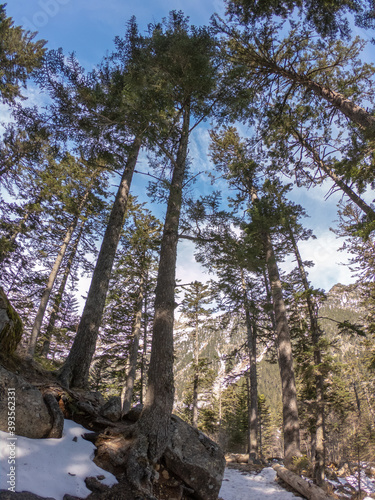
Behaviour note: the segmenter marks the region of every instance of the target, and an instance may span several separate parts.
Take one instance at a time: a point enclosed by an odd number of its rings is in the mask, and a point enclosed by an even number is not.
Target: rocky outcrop
[[[225,467],[225,457],[218,445],[202,433],[195,429],[174,414],[171,418],[171,434],[169,444],[154,472],[156,479],[154,489],[168,489],[174,495],[166,498],[183,498],[184,492],[188,492],[198,500],[216,500],[221,486]],[[87,436],[87,438],[94,441],[97,449],[94,461],[98,466],[112,473],[119,479],[126,469],[130,450],[134,443],[131,434],[114,429],[108,429],[105,433],[99,434],[95,440],[95,435]]]
[[[10,424],[15,424],[15,434],[35,439],[51,437],[61,437],[63,428],[63,420],[61,412],[56,404],[50,401],[51,397],[49,395],[46,402],[40,391],[21,377],[11,372],[0,366],[0,430],[8,432],[10,428]]]
[[[21,319],[7,298],[2,288],[0,286],[0,351],[3,355],[8,356],[14,353],[22,337],[23,327]]]
[[[84,437],[94,443],[97,449],[94,461],[98,466],[113,473],[120,483],[110,488],[104,487],[93,478],[87,478],[87,486],[92,492],[86,500],[130,500],[150,498],[162,500],[185,500],[194,498],[198,500],[216,500],[221,486],[225,464],[224,456],[217,444],[176,416],[171,416],[170,437],[168,447],[158,463],[151,465],[141,451],[139,457],[134,455],[134,449],[137,442],[142,439],[146,440],[136,423],[142,411],[142,405],[135,406],[126,416],[120,418],[120,398],[112,398],[106,403],[100,394],[77,390],[69,390],[59,385],[52,376],[45,376],[35,363],[23,364],[21,360],[17,360],[17,366],[0,365],[0,429],[8,432],[8,390],[11,389],[12,397],[10,411],[15,411],[15,434],[32,438],[61,437],[64,417],[80,423],[86,428],[94,432],[87,433]],[[133,482],[134,474],[134,466],[140,468],[152,482],[153,487],[144,492]],[[33,496],[19,496],[20,500],[34,500]],[[65,500],[77,500],[67,494]],[[7,496],[0,496],[0,500],[8,500]],[[19,495],[33,495],[26,492]]]
[[[171,423],[172,433],[169,444],[163,456],[167,469],[177,476],[189,487],[193,490],[196,498],[200,500],[216,500],[221,486],[226,462],[225,457],[218,445],[201,432],[195,429],[178,417],[173,415],[171,419]]]
[[[114,396],[113,395],[99,410],[99,412],[103,417],[108,419],[114,422],[119,421],[121,418],[121,401],[120,397]]]

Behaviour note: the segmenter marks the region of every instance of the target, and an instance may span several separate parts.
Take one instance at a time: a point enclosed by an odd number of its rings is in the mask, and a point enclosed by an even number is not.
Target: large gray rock
[[[166,468],[186,483],[190,488],[194,490],[195,497],[200,500],[217,500],[223,478],[226,461],[224,454],[218,445],[201,432],[195,429],[174,414],[171,419],[171,423],[172,433],[170,442],[163,456],[165,460]]]
[[[158,465],[159,469],[165,465],[165,471],[156,480],[156,484],[161,482],[165,474],[170,473],[169,488],[175,487],[175,482],[181,485],[182,490],[193,492],[193,498],[200,500],[217,500],[223,477],[225,466],[225,457],[219,446],[203,434],[176,416],[172,416],[170,442],[161,460],[162,465]],[[129,474],[128,464],[129,453],[134,443],[130,434],[128,438],[118,429],[108,430],[104,433],[99,435],[95,442],[97,449],[94,461],[98,466],[114,474],[118,479],[126,470]]]
[[[120,420],[121,418],[121,401],[120,397],[116,396],[112,396],[104,405],[102,405],[99,411],[100,415],[101,415],[105,418],[112,421],[112,422],[116,422]]]
[[[22,377],[10,372],[0,365],[0,430],[7,432],[9,431],[9,424],[15,423],[15,434],[18,435],[36,439],[51,437],[61,437],[62,433],[62,426],[59,422],[60,432],[56,427],[55,420],[49,410],[40,391],[26,381]]]

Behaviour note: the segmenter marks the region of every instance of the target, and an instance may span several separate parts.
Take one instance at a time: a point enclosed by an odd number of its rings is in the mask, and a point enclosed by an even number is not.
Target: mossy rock
[[[10,355],[14,353],[21,339],[23,331],[23,326],[20,317],[11,304],[2,288],[0,286],[0,351],[5,355]]]

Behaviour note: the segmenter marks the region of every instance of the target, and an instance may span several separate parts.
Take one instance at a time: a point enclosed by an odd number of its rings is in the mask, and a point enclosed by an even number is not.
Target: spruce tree
[[[35,352],[38,336],[39,336],[44,316],[53,287],[65,254],[74,232],[78,226],[79,220],[87,202],[92,186],[89,186],[83,195],[78,205],[76,214],[74,214],[72,221],[67,229],[52,268],[42,295],[38,310],[35,318],[28,345],[28,357],[32,358]]]
[[[89,373],[90,364],[95,351],[97,336],[102,317],[111,272],[126,212],[129,188],[141,145],[141,137],[136,137],[130,149],[126,167],[123,174],[103,240],[94,272],[85,306],[73,345],[63,366],[59,371],[58,377],[64,385],[69,386],[83,387],[87,384]]]
[[[50,349],[51,339],[53,337],[56,321],[60,312],[60,308],[67,283],[77,252],[80,241],[82,237],[85,223],[85,219],[81,219],[79,225],[77,233],[73,245],[70,249],[69,255],[64,270],[63,276],[57,292],[54,298],[53,305],[46,330],[43,336],[43,345],[40,353],[47,358]]]
[[[176,118],[175,131],[172,130],[172,148],[168,149],[169,144],[162,146],[162,151],[171,163],[172,173],[166,214],[161,242],[159,266],[155,298],[155,306],[150,363],[148,373],[148,385],[143,410],[137,425],[140,437],[132,452],[132,464],[139,452],[152,463],[160,457],[167,444],[174,397],[173,366],[173,332],[175,301],[175,280],[178,234],[184,183],[187,172],[188,141],[191,131],[209,112],[215,89],[215,71],[212,59],[214,55],[214,43],[206,28],[189,28],[186,20],[181,12],[172,12],[164,24],[152,27],[152,40],[155,53],[155,68],[163,77],[164,84],[169,92],[176,106]],[[134,483],[142,492],[141,477],[133,477]],[[145,488],[151,490],[151,483]],[[193,125],[192,118],[197,118]]]
[[[314,464],[314,478],[319,487],[324,483],[325,475],[325,387],[324,383],[327,367],[324,367],[322,356],[322,340],[323,333],[318,322],[319,299],[323,294],[318,290],[313,290],[309,282],[305,264],[302,259],[298,244],[298,240],[305,240],[311,236],[311,231],[307,231],[303,229],[299,221],[304,212],[300,207],[289,202],[283,197],[282,192],[278,189],[278,194],[280,207],[284,212],[283,218],[286,237],[292,248],[297,264],[297,268],[301,285],[300,299],[306,303],[310,334],[310,339],[312,346],[313,353],[314,377],[314,384],[311,381],[311,370],[306,369],[305,378],[309,379],[308,384],[314,385],[315,405],[313,406],[314,414],[314,423],[313,423],[315,447],[315,453],[313,458]],[[296,296],[299,292],[294,288],[293,292]],[[298,370],[302,371],[300,365]]]
[[[152,145],[152,138],[159,132],[159,128],[165,124],[164,116],[168,114],[168,109],[157,109],[156,104],[158,100],[155,88],[158,83],[154,78],[146,41],[138,33],[134,18],[131,19],[125,39],[116,39],[118,52],[103,64],[99,76],[93,74],[94,82],[97,77],[99,83],[90,90],[86,99],[84,89],[77,85],[76,90],[79,99],[85,99],[87,114],[86,123],[87,133],[90,138],[89,143],[95,138],[97,133],[105,135],[108,144],[106,125],[108,119],[114,124],[115,132],[113,139],[109,138],[109,146],[113,142],[119,156],[112,157],[116,164],[120,160],[125,160],[125,166],[114,202],[93,275],[87,299],[75,340],[65,364],[59,371],[58,377],[65,385],[81,387],[87,385],[90,365],[95,350],[98,333],[101,321],[112,268],[126,213],[130,188],[141,145],[148,139]],[[104,112],[104,123],[97,124],[95,106]],[[144,106],[144,101],[155,102],[155,106]],[[128,94],[127,100],[123,99],[123,92]],[[59,102],[60,108],[65,101],[61,98]],[[101,89],[97,97],[97,88]],[[76,126],[73,122],[71,131]]]
[[[283,408],[284,451],[286,463],[290,463],[293,456],[300,455],[299,421],[298,416],[297,397],[293,364],[293,356],[288,321],[276,255],[272,239],[274,228],[280,223],[278,219],[280,216],[269,189],[272,185],[272,181],[266,180],[262,186],[258,186],[256,175],[260,170],[260,166],[252,157],[245,142],[240,140],[239,136],[235,129],[231,127],[221,133],[212,133],[213,145],[213,159],[216,165],[222,170],[233,185],[240,184],[240,189],[245,193],[249,207],[248,211],[251,222],[245,226],[248,237],[248,245],[256,245],[264,261],[270,286],[275,324],[275,331],[281,380],[282,384]],[[263,196],[259,197],[258,192],[261,188]]]
[[[44,46],[46,42],[43,40],[33,41],[35,37],[36,33],[31,33],[24,30],[19,26],[15,26],[12,18],[6,16],[5,8],[7,4],[0,4],[0,38],[1,42],[0,63],[1,70],[0,77],[0,97],[2,102],[13,105],[18,98],[23,98],[21,91],[22,87],[26,87],[26,82],[31,73],[41,66],[43,56],[45,52]]]
[[[160,237],[160,223],[149,213],[140,211],[140,214],[136,213],[133,216],[133,223],[132,234],[129,238],[128,243],[128,250],[131,250],[131,257],[133,264],[128,263],[126,256],[123,265],[127,267],[131,267],[134,273],[138,275],[139,282],[137,288],[137,295],[131,337],[131,344],[125,385],[123,389],[122,404],[122,413],[126,414],[130,411],[131,407],[136,376],[136,370],[139,363],[139,348],[141,337],[142,319],[145,307],[145,300],[150,293],[149,289],[150,285],[150,279],[154,264],[154,259],[153,255],[159,247]],[[143,338],[144,345],[144,349],[147,350],[147,338]],[[142,394],[140,397],[142,401]]]
[[[330,1],[322,0],[315,1],[309,0],[283,0],[276,3],[269,0],[258,2],[254,0],[230,0],[226,1],[227,13],[232,19],[234,17],[244,23],[266,22],[272,20],[275,15],[284,20],[291,19],[296,15],[303,16],[304,23],[314,27],[317,32],[323,37],[327,36],[332,37],[340,36],[344,38],[349,37],[351,30],[348,17],[351,15],[354,19],[356,25],[366,28],[370,28],[374,26],[373,4],[368,0],[340,1],[328,0]]]
[[[195,281],[185,288],[185,294],[181,306],[181,310],[188,319],[187,326],[192,329],[193,345],[193,389],[192,412],[192,424],[196,429],[198,426],[198,394],[201,376],[200,371],[200,357],[199,353],[200,349],[200,341],[199,337],[200,325],[211,311],[203,307],[210,303],[210,293],[208,285]]]
[[[331,115],[344,116],[366,134],[369,140],[373,140],[375,129],[375,118],[362,102],[373,93],[372,77],[374,73],[373,66],[362,62],[358,56],[363,48],[363,42],[358,38],[346,45],[341,41],[333,40],[313,39],[314,33],[308,30],[302,25],[294,24],[287,37],[280,41],[278,31],[282,28],[275,22],[260,26],[227,25],[222,21],[217,21],[217,27],[224,35],[224,45],[231,68],[229,75],[240,80],[242,86],[247,86],[247,91],[238,91],[237,107],[233,111],[248,116],[261,104],[267,106],[276,99],[281,108],[294,99],[304,101],[303,93],[307,93],[310,102],[322,101],[331,108]],[[238,81],[234,81],[233,86],[238,87]]]

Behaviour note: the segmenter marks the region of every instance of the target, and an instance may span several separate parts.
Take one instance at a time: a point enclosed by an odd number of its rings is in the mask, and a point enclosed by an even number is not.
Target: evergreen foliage
[[[41,66],[43,57],[45,50],[44,45],[47,43],[43,40],[33,41],[36,34],[23,30],[21,26],[15,26],[11,18],[7,17],[5,9],[6,4],[0,4],[0,42],[1,46],[0,53],[0,98],[2,102],[13,105],[16,103],[17,98],[24,98],[21,92],[21,88],[26,86],[27,79],[35,70]]]
[[[45,44],[7,18],[4,4],[0,4],[0,100],[12,109],[12,122],[3,129],[0,147],[0,285],[23,321],[24,334],[17,350],[22,356],[26,347],[44,366],[56,370],[66,386],[89,386],[107,396],[121,396],[125,414],[133,403],[145,405],[134,434],[147,468],[163,454],[172,410],[219,442],[227,452],[248,452],[254,459],[284,455],[288,464],[312,462],[315,482],[323,484],[325,463],[368,460],[375,454],[375,321],[374,248],[375,206],[367,200],[374,183],[374,65],[361,61],[365,44],[359,37],[352,38],[345,14],[355,14],[358,25],[373,26],[372,6],[365,0],[336,2],[227,0],[225,20],[215,15],[211,27],[191,26],[182,12],[175,11],[141,35],[134,17],[129,20],[124,37],[115,38],[115,50],[88,73],[73,54],[66,57],[62,50],[45,52]],[[299,248],[315,235],[302,224],[307,211],[290,200],[291,191],[319,186],[342,193],[335,233],[350,256],[349,268],[358,282],[349,286],[337,284],[328,292],[312,286],[307,272],[315,263],[304,261]],[[193,131],[207,118],[212,118],[209,153],[212,191],[201,194],[195,159],[188,153]],[[183,238],[195,242],[195,259],[213,276],[209,282],[176,282],[177,248]],[[150,199],[166,212],[163,225],[156,216],[157,211],[136,201],[140,189],[131,182],[140,172],[154,178],[149,188]],[[23,95],[29,76],[46,99],[46,106],[27,107]],[[281,271],[281,264],[290,256],[297,264],[288,274]],[[89,293],[82,298],[81,277],[93,278]],[[148,154],[149,172],[138,163]],[[240,135],[242,124],[249,128],[247,138]],[[133,483],[140,485],[143,469]]]

